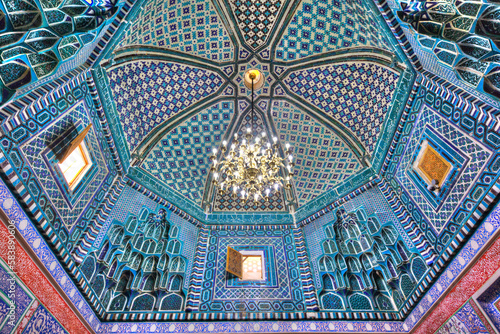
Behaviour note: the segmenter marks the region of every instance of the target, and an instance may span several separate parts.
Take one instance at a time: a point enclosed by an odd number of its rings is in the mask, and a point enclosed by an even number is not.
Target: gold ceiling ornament
[[[218,188],[220,195],[231,194],[245,201],[252,200],[257,202],[263,197],[266,201],[282,187],[291,188],[292,169],[294,165],[292,152],[289,143],[285,145],[285,159],[281,157],[279,151],[280,145],[277,137],[273,137],[272,141],[268,139],[265,131],[258,135],[254,122],[254,92],[259,82],[261,88],[265,78],[259,70],[249,70],[244,74],[245,82],[250,79],[250,87],[252,91],[251,118],[251,127],[246,128],[246,133],[240,141],[236,132],[229,148],[227,141],[223,141],[220,150],[222,154],[221,161],[217,160],[218,149],[214,148],[210,158],[213,164],[211,170],[213,174],[212,183]],[[281,168],[286,168],[287,177],[283,178],[280,173]]]

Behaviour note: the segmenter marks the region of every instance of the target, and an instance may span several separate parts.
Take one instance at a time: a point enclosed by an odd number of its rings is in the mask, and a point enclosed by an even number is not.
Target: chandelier
[[[252,200],[257,203],[262,198],[268,201],[270,197],[279,191],[281,187],[291,189],[291,179],[293,175],[293,157],[290,145],[286,142],[285,159],[280,156],[279,151],[280,145],[276,136],[269,140],[265,132],[258,134],[254,122],[254,90],[263,86],[264,78],[259,70],[250,70],[245,73],[245,85],[252,90],[251,109],[251,126],[246,128],[245,133],[240,139],[236,132],[230,145],[224,140],[220,148],[221,153],[221,161],[217,160],[218,148],[213,148],[211,158],[212,164],[211,170],[213,174],[212,183],[218,190],[220,195],[230,194],[244,201]],[[285,179],[279,174],[282,168],[286,168]]]

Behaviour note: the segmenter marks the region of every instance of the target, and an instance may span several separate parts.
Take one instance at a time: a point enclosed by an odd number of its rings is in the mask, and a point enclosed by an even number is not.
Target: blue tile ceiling
[[[208,0],[203,1],[195,0],[149,0],[123,36],[117,48],[132,46],[151,46],[170,49],[209,59],[218,62],[232,60],[234,56],[234,47],[225,28],[212,3]]]
[[[121,124],[121,138],[129,147],[123,156],[138,157],[130,163],[139,166],[180,195],[174,202],[184,196],[192,204],[205,210],[209,204],[214,212],[284,212],[301,207],[307,210],[318,205],[319,196],[329,192],[333,194],[352,176],[356,176],[362,168],[360,156],[381,158],[376,149],[384,124],[394,120],[400,111],[391,112],[401,69],[392,70],[381,64],[380,53],[395,51],[387,38],[388,30],[373,13],[371,5],[359,0],[304,0],[297,2],[282,0],[199,0],[145,0],[141,9],[131,14],[130,25],[121,36],[114,53],[106,57],[117,58],[106,66],[116,109],[116,118]],[[207,150],[244,125],[248,117],[242,114],[250,104],[251,94],[243,82],[243,73],[250,68],[258,68],[265,75],[265,83],[258,93],[257,104],[265,118],[258,120],[269,125],[267,131],[295,143],[298,163],[293,191],[278,194],[269,202],[262,202],[257,205],[243,203],[231,197],[205,192],[208,173]],[[327,52],[349,48],[355,56],[356,47],[363,48],[363,54],[359,53],[357,61],[329,64]],[[328,123],[341,122],[345,133],[333,133]],[[206,122],[205,117],[212,117],[215,110],[232,116]],[[332,143],[328,148],[315,149],[318,141]],[[365,58],[367,48],[374,50],[375,58]],[[318,129],[318,133],[305,133],[312,127]],[[236,112],[235,105],[246,106]],[[184,119],[186,111],[190,113],[189,119]],[[155,145],[148,152],[147,145]],[[395,127],[385,129],[391,133]],[[202,131],[202,126],[210,128]]]
[[[348,127],[364,145],[369,152],[373,152],[383,123],[394,93],[399,75],[383,67],[369,63],[353,63],[351,64],[331,65],[293,72],[284,80],[285,85],[298,97],[303,99],[318,107]]]
[[[222,86],[223,78],[213,72],[180,64],[157,61],[136,61],[117,68],[113,68],[108,74],[110,79],[110,85],[113,92],[117,109],[127,142],[131,151],[157,126],[187,107],[214,93]]]
[[[335,133],[294,106],[287,102],[279,101],[273,101],[271,113],[281,142],[289,142],[294,149],[295,163],[295,171],[294,182],[297,194],[298,206],[306,203],[332,188],[337,184],[354,174],[363,167],[355,155],[350,149]]]
[[[365,46],[377,47],[388,50],[392,50],[378,22],[374,19],[369,11],[369,5],[361,0],[350,0],[346,1],[338,0],[304,0],[292,19],[280,41],[276,50],[276,59],[286,61],[295,60],[313,55],[348,47]]]
[[[283,7],[283,1],[275,0],[229,0],[230,7],[237,22],[240,31],[245,41],[245,43],[254,49],[263,45],[269,36],[279,14]]]
[[[163,136],[149,153],[140,166],[146,170],[154,176],[194,202],[201,205],[206,179],[209,173],[211,164],[209,158],[213,147],[217,147],[220,143],[224,134],[227,130],[233,114],[234,102],[219,102],[190,118]]]

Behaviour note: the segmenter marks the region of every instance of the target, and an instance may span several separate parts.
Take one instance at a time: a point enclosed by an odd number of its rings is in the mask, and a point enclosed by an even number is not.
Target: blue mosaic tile
[[[46,193],[49,200],[68,230],[71,230],[82,215],[95,194],[102,185],[109,172],[108,165],[99,145],[98,138],[92,129],[87,136],[85,142],[94,159],[92,159],[96,169],[94,173],[89,171],[85,178],[92,178],[91,179],[80,194],[74,198],[72,192],[61,187],[61,183],[66,182],[63,180],[59,180],[53,172],[54,167],[47,161],[44,154],[47,149],[47,143],[52,143],[63,133],[74,124],[78,124],[78,122],[83,122],[83,126],[87,125],[89,121],[88,111],[83,100],[70,109],[51,126],[35,135],[28,141],[21,145],[22,152],[40,183],[42,191]],[[32,186],[31,190],[35,193],[39,191],[36,187]],[[51,217],[49,210],[47,210],[47,215]]]
[[[304,0],[300,5],[280,41],[276,50],[276,58],[285,61],[290,61],[343,48],[365,46],[377,47],[388,50],[392,50],[386,38],[381,32],[382,28],[370,10],[369,5],[360,0],[335,1],[323,0]]]
[[[271,113],[281,143],[289,142],[293,150],[295,166],[294,171],[294,182],[297,195],[297,201],[299,206],[308,202],[325,192],[360,170],[362,166],[356,156],[344,142],[332,131],[288,102],[274,101]]]
[[[254,48],[264,45],[270,33],[283,6],[283,1],[277,0],[229,0],[230,7],[238,24],[238,26],[246,44]]]
[[[112,92],[113,91],[118,113],[130,150],[133,151],[151,131],[163,122],[187,107],[216,92],[223,85],[223,79],[213,72],[204,69],[194,68],[179,64],[156,61],[137,61],[112,69],[108,72]]]
[[[213,149],[219,146],[232,118],[234,107],[234,102],[220,102],[210,107],[180,124],[161,138],[140,166],[172,188],[201,206],[206,179],[210,172],[211,162],[209,158]]]
[[[435,231],[439,234],[447,224],[449,220],[453,217],[453,213],[461,203],[463,198],[470,190],[474,185],[475,181],[486,166],[486,163],[492,155],[491,151],[478,141],[468,136],[427,106],[424,106],[417,122],[414,127],[414,131],[406,147],[405,152],[401,158],[398,170],[396,172],[396,177],[401,186],[406,189],[413,200],[418,206],[425,216],[427,221],[434,227]],[[441,200],[441,208],[436,212],[433,203],[429,202],[427,198],[421,194],[420,190],[407,175],[408,170],[412,168],[410,164],[413,153],[419,148],[421,136],[428,127],[445,139],[454,150],[464,153],[470,157],[469,161],[461,174],[457,179],[446,197]]]
[[[208,250],[206,256],[206,266],[204,272],[199,311],[204,312],[220,311],[229,312],[241,312],[300,311],[305,309],[300,271],[295,250],[292,231],[288,229],[278,230],[269,229],[265,231],[211,231],[208,240]],[[271,261],[274,272],[266,273],[266,279],[260,283],[242,286],[238,279],[230,276],[226,272],[226,255],[228,246],[235,247],[241,250],[262,250],[266,255],[268,248],[272,250],[273,257],[265,257],[264,262]]]
[[[24,329],[22,333],[25,334],[42,333],[65,334],[69,334],[55,318],[44,306],[40,305],[35,312]]]
[[[373,153],[379,135],[394,94],[399,75],[383,67],[368,63],[329,65],[306,70],[300,70],[292,73],[285,78],[284,82],[293,93],[309,102],[340,122],[350,129],[370,153]]]
[[[133,46],[149,46],[165,48],[187,53],[219,62],[232,60],[234,56],[234,47],[222,22],[212,3],[207,0],[171,0],[167,1],[159,0],[149,0],[123,36],[117,48]]]

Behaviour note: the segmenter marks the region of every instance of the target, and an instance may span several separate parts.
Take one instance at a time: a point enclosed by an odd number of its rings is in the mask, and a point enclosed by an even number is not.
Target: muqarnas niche
[[[110,228],[99,250],[88,255],[82,263],[79,269],[86,279],[107,315],[105,319],[125,319],[130,316],[125,313],[144,313],[138,318],[143,318],[147,312],[170,311],[183,311],[185,302],[185,292],[183,288],[185,280],[187,260],[180,256],[181,242],[176,239],[179,234],[179,227],[168,222],[166,218],[166,211],[161,208],[157,214],[148,213],[145,208],[139,217],[129,216],[124,224],[116,222]]]
[[[411,295],[426,272],[428,268],[423,259],[416,254],[409,251],[405,245],[400,235],[391,222],[381,224],[376,215],[366,216],[365,212],[361,209],[354,213],[347,213],[341,208],[336,213],[336,220],[324,226],[326,237],[322,244],[323,250],[323,256],[319,258],[319,270],[323,289],[319,293],[320,305],[323,310],[365,312],[398,312],[404,305],[405,300]]]
[[[20,88],[54,73],[61,64],[74,56],[86,45],[91,43],[96,37],[98,30],[106,20],[114,15],[117,9],[115,0],[107,0],[98,2],[94,5],[90,5],[83,0],[42,0],[38,2],[34,0],[14,0],[0,2],[0,106],[8,101],[15,93]]]
[[[399,19],[407,24],[419,35],[417,38],[422,47],[431,50],[440,63],[453,69],[458,78],[472,87],[482,88],[483,91],[500,99],[500,48],[500,8],[497,0],[489,0],[484,2],[480,0],[430,1],[422,1],[414,0],[407,2],[401,2],[401,10],[397,12]]]

